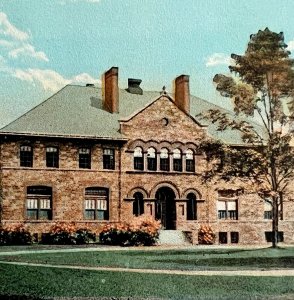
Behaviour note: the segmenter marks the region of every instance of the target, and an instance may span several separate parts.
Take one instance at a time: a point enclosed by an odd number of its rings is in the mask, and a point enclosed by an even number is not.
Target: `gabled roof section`
[[[110,113],[102,109],[102,93],[101,88],[90,86],[83,86],[67,85],[58,92],[11,123],[0,129],[0,134],[22,135],[38,135],[68,137],[77,137],[94,138],[124,140],[125,138],[119,131],[119,120],[129,119],[162,97],[166,97],[172,101],[171,97],[167,95],[162,95],[157,91],[153,92],[144,91],[143,95],[133,94],[121,89],[119,91],[119,113]],[[232,114],[232,112],[228,111],[195,96],[191,96],[190,103],[190,117],[199,124],[206,125],[204,121],[196,117],[200,113],[209,109],[217,108]],[[236,131],[218,131],[215,125],[208,124],[208,133],[215,138],[220,139],[229,144],[243,144],[240,134]]]

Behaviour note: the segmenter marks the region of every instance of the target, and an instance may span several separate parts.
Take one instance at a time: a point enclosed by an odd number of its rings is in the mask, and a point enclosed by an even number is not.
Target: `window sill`
[[[129,171],[126,171],[127,174],[160,174],[177,175],[200,175],[200,173],[194,172],[190,172],[182,171],[184,172],[172,171],[165,171],[157,170],[159,171],[142,170],[133,170]]]

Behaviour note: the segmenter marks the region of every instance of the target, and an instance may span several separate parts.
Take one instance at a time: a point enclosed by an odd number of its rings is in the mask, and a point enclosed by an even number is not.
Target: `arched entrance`
[[[156,200],[155,205],[155,215],[156,219],[160,220],[163,228],[166,229],[173,230],[171,229],[176,229],[176,214],[175,195],[174,191],[171,188],[167,187],[162,187],[157,190],[157,191],[155,195]]]

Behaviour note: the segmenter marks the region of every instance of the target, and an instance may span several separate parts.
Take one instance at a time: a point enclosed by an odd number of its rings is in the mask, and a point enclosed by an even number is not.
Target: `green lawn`
[[[117,299],[117,297],[123,297],[173,299],[294,299],[294,277],[249,277],[193,276],[150,274],[77,270],[73,270],[23,266],[5,265],[0,263],[0,295],[6,295],[6,300],[9,295],[23,295],[49,298],[54,296],[57,297],[113,297],[108,299]]]
[[[94,251],[59,253],[43,253],[25,254],[6,256],[0,256],[0,260],[13,261],[19,261],[39,263],[91,266],[139,268],[162,269],[191,270],[238,270],[290,268],[294,268],[294,247],[282,249],[274,249],[270,248],[249,250],[235,249],[201,249],[169,250],[157,250],[149,251],[139,250],[103,251]]]

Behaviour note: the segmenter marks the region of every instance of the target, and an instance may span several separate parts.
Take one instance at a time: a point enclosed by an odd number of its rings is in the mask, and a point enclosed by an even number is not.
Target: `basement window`
[[[219,243],[222,244],[227,244],[228,242],[227,236],[227,232],[219,232]]]

